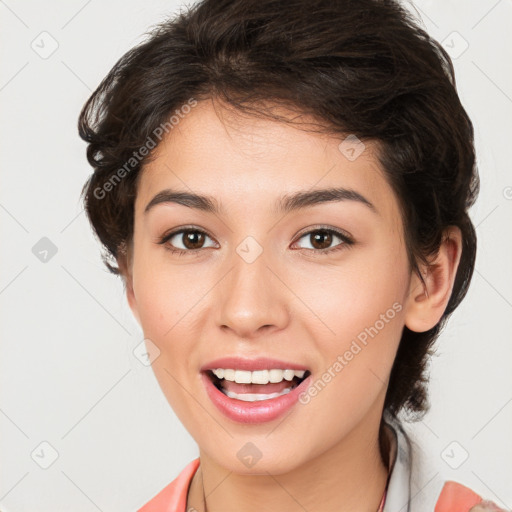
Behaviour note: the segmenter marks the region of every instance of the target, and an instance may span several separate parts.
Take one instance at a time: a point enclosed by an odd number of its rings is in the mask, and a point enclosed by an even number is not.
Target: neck
[[[292,512],[346,512],[356,510],[363,512],[377,512],[387,483],[388,471],[382,458],[379,445],[380,414],[373,414],[372,417],[366,417],[344,438],[328,450],[306,463],[280,475],[243,475],[234,473],[220,466],[204,453],[200,452],[200,465],[192,481],[188,494],[187,511],[192,507],[198,512],[219,512],[227,510],[236,510],[240,512],[272,511],[285,510]],[[205,506],[203,495],[203,487],[206,500]]]

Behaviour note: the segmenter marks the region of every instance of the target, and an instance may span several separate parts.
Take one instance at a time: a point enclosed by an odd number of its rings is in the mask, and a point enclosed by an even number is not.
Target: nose
[[[285,328],[289,321],[289,311],[286,303],[291,299],[287,295],[287,289],[282,280],[277,277],[275,269],[269,267],[264,251],[255,261],[249,262],[235,252],[230,262],[231,270],[221,283],[217,290],[217,306],[218,324],[222,330],[231,331],[238,338],[252,339],[262,335],[266,336],[270,333]]]

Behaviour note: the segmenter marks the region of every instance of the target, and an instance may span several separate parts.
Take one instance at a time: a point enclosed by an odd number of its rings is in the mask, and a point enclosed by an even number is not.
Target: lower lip
[[[311,381],[311,374],[297,386],[286,394],[272,399],[248,402],[230,398],[222,392],[218,390],[206,373],[202,372],[202,379],[209,397],[215,406],[227,417],[232,420],[240,423],[253,424],[268,422],[276,419],[292,408],[298,402],[299,396],[303,391],[307,389]]]

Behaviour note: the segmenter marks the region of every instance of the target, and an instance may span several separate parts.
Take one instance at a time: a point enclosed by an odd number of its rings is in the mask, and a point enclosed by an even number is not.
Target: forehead
[[[164,189],[169,188],[215,197],[218,203],[226,206],[238,204],[247,207],[249,203],[265,208],[274,207],[279,198],[297,191],[335,187],[342,187],[357,191],[369,199],[379,210],[390,216],[396,213],[396,200],[379,163],[376,143],[363,143],[353,135],[337,135],[313,132],[309,129],[316,120],[305,116],[301,117],[301,125],[293,124],[247,115],[207,100],[197,104],[172,127],[155,150],[153,160],[145,166],[140,179],[137,193],[136,210],[141,213],[152,198]],[[297,118],[298,114],[276,108],[278,114]]]

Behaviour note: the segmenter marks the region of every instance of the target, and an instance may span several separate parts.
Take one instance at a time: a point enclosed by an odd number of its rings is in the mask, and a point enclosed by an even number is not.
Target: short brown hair
[[[401,206],[411,269],[419,273],[418,261],[424,263],[439,249],[445,227],[453,224],[461,229],[463,241],[462,254],[449,303],[440,322],[429,331],[417,333],[404,328],[388,386],[384,407],[395,416],[403,409],[419,417],[428,409],[426,367],[432,346],[446,320],[466,294],[474,268],[477,235],[467,212],[478,194],[479,182],[475,161],[472,124],[457,95],[452,61],[438,42],[434,41],[396,0],[204,0],[155,27],[144,42],[127,52],[114,66],[83,107],[79,121],[79,134],[88,143],[87,156],[94,172],[83,188],[85,210],[95,231],[105,249],[103,257],[108,268],[118,275],[126,263],[126,249],[132,241],[137,178],[151,154],[136,162],[126,172],[126,163],[163,122],[190,99],[218,98],[237,109],[254,115],[275,116],[262,106],[269,101],[316,117],[331,133],[354,134],[360,139],[378,142],[380,162]],[[96,192],[115,177],[124,165],[125,172],[102,198]]]

